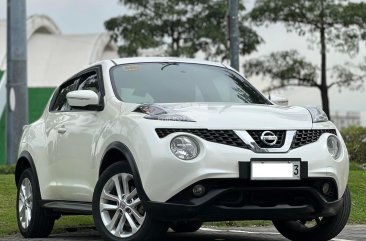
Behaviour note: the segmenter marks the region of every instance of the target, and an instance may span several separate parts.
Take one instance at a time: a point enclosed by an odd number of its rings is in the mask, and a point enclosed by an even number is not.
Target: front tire
[[[124,163],[115,163],[105,170],[98,181],[95,188],[93,198],[93,214],[95,225],[105,240],[112,241],[154,241],[160,239],[167,229],[167,225],[155,220],[145,211],[134,183],[134,178],[128,165]]]
[[[325,241],[330,240],[337,236],[343,229],[347,223],[351,210],[351,197],[349,189],[347,187],[343,196],[343,205],[335,216],[314,219],[314,221],[310,220],[284,221],[272,221],[277,230],[284,236],[289,239],[293,241],[306,241],[310,240],[315,241]],[[312,221],[312,226],[308,226],[310,221]]]
[[[55,219],[48,210],[41,207],[38,202],[40,199],[39,187],[36,185],[35,178],[31,169],[26,169],[22,174],[19,180],[17,193],[17,201],[16,205],[18,226],[19,230],[23,237],[28,238],[43,238],[48,236],[52,231],[54,224]]]

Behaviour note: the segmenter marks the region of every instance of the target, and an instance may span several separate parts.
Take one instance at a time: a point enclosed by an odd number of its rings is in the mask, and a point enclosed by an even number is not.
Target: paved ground
[[[244,227],[246,228],[234,229],[225,229],[203,228],[197,232],[189,234],[177,234],[169,232],[163,241],[240,241],[286,241],[273,227]],[[82,230],[82,231],[51,235],[48,239],[32,239],[32,241],[102,241],[97,231],[91,230]],[[366,241],[366,225],[353,225],[351,226],[347,226],[343,232],[336,238],[332,241]],[[15,240],[19,241],[24,240],[18,235],[0,239],[2,241],[10,241]]]

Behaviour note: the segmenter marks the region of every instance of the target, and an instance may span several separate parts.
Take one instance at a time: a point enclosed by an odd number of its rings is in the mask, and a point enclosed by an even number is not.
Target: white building
[[[94,62],[104,59],[117,57],[117,47],[110,41],[110,37],[108,33],[87,34],[73,35],[67,35],[63,34],[54,21],[45,15],[32,15],[27,20],[28,57],[28,83],[29,87],[53,87],[57,86],[73,74]],[[0,69],[6,70],[6,20],[0,20]]]
[[[115,44],[110,41],[110,35],[106,33],[89,34],[71,35],[63,34],[54,21],[45,15],[34,15],[27,18],[27,24],[28,60],[28,87],[56,87],[66,80],[74,74],[91,64],[99,60],[117,57],[117,48]],[[0,20],[0,70],[6,71],[6,20]],[[5,75],[0,82],[0,117],[5,103]]]

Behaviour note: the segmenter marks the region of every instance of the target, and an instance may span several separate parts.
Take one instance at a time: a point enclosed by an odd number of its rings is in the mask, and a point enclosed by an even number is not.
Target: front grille
[[[183,132],[192,134],[197,136],[207,141],[241,148],[250,149],[239,137],[233,130],[219,130],[197,129],[170,128],[169,128],[157,128],[156,132],[159,138],[163,138],[173,133],[178,132]],[[316,129],[314,130],[297,130],[290,149],[293,149],[315,142],[319,139],[322,134],[326,133],[330,133],[336,135],[336,129]],[[249,130],[248,133],[258,145],[259,147],[264,148],[279,148],[283,146],[286,138],[286,131],[282,130],[274,130],[272,131],[277,137],[278,139],[274,146],[269,146],[261,141],[260,137],[264,130]]]
[[[277,140],[275,144],[271,146],[272,145],[268,145],[261,140],[261,136],[264,131],[265,133],[265,130],[249,130],[247,131],[249,134],[257,144],[259,147],[264,148],[278,148],[282,147],[285,141],[286,135],[286,131],[284,130],[270,130],[277,136]]]
[[[322,134],[326,133],[330,133],[336,135],[336,130],[334,129],[321,129],[313,130],[315,129],[311,130],[297,130],[292,144],[291,149],[297,148],[305,145],[308,144],[316,142],[320,137]]]
[[[244,148],[248,149],[248,146],[238,137],[234,131],[230,130],[219,130],[197,129],[188,129],[166,128],[158,128],[157,127],[156,132],[159,137],[159,138],[163,138],[172,133],[179,132],[183,132],[192,134],[197,136],[208,141],[221,144],[228,145],[236,147]]]

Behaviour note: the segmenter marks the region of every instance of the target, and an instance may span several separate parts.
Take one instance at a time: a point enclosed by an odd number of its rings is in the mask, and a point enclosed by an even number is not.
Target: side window
[[[101,93],[98,78],[97,73],[94,71],[92,72],[82,76],[79,82],[79,84],[77,90],[91,90],[98,94],[99,97],[101,97]]]
[[[58,96],[57,96],[52,108],[51,111],[67,111],[72,110],[67,102],[66,96],[68,92],[73,91],[75,88],[75,86],[78,81],[78,79],[74,79],[61,86],[59,91],[58,92]]]

